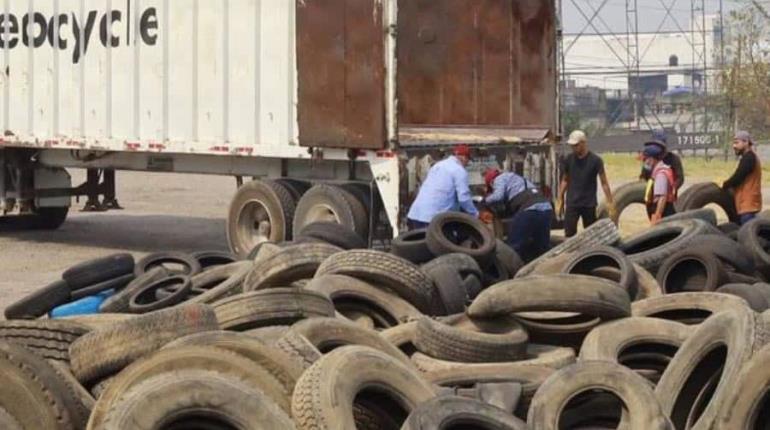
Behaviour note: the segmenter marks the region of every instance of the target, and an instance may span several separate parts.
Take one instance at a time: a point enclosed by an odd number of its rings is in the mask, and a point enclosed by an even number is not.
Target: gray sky
[[[699,8],[702,0],[637,0],[639,27],[639,32],[655,32],[660,28],[661,31],[675,31],[679,30],[676,23],[666,15],[665,7],[674,4],[671,13],[684,31],[689,31],[692,2]],[[594,10],[600,6],[605,0],[562,0],[565,33],[578,33],[587,22],[578,10],[578,6],[586,16],[591,17]],[[600,32],[607,32],[608,28],[614,32],[626,32],[626,0],[607,0],[606,4],[594,21],[594,24]],[[706,14],[719,14],[719,0],[704,0]],[[723,7],[726,14],[730,10],[748,2],[750,0],[723,0]],[[589,27],[585,33],[595,33],[594,29]],[[700,16],[699,10],[696,14]],[[665,21],[661,27],[664,17]],[[604,22],[597,19],[601,18]]]

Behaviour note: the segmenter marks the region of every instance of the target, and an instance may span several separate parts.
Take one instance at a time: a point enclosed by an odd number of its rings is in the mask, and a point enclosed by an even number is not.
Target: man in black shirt
[[[680,157],[673,153],[668,151],[667,146],[667,136],[664,130],[654,130],[652,133],[652,139],[644,144],[645,148],[649,145],[655,145],[661,148],[664,153],[661,160],[664,164],[670,166],[674,173],[675,187],[678,191],[681,188],[685,180],[685,176],[683,166]],[[640,179],[646,181],[650,179],[650,172],[642,168]]]
[[[564,225],[566,238],[576,235],[578,219],[582,218],[584,229],[596,221],[597,191],[597,176],[600,178],[611,218],[615,215],[615,208],[610,187],[606,175],[602,158],[587,149],[587,139],[584,132],[577,130],[571,133],[567,143],[572,147],[573,153],[566,157],[562,166],[562,177],[559,190],[558,211],[559,215],[564,215]],[[565,211],[565,192],[566,196],[566,214]]]

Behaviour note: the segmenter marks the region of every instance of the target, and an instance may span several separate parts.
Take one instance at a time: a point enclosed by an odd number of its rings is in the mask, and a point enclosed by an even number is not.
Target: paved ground
[[[0,309],[22,296],[26,292],[57,279],[66,268],[84,260],[122,251],[131,253],[138,257],[150,252],[170,250],[184,251],[206,249],[226,250],[225,221],[229,201],[235,191],[235,180],[229,177],[118,172],[118,198],[126,210],[103,213],[80,213],[83,202],[74,203],[67,221],[60,230],[49,232],[0,231]],[[79,171],[73,171],[73,183],[83,179]]]

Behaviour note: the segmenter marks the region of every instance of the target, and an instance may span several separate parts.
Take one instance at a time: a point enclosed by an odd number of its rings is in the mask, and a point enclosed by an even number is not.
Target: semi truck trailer
[[[84,195],[114,195],[114,182],[92,174],[83,184],[73,184],[67,169],[113,172],[130,171],[232,175],[238,188],[227,212],[227,237],[233,252],[244,256],[259,242],[287,240],[308,222],[329,221],[346,224],[367,239],[394,237],[404,225],[406,212],[429,166],[455,144],[470,144],[475,158],[469,167],[473,182],[480,185],[483,168],[494,165],[522,173],[548,193],[557,185],[558,74],[556,56],[557,26],[554,2],[533,0],[0,0],[0,123],[0,208],[2,217],[18,217],[29,228],[55,229],[65,222],[73,197]]]

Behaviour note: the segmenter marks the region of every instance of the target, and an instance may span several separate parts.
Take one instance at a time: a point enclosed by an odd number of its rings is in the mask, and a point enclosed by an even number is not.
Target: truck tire
[[[662,219],[660,223],[683,220],[696,219],[709,223],[710,225],[717,226],[717,216],[713,209],[707,208],[702,208],[700,209],[693,209],[673,214]]]
[[[740,387],[727,394],[719,415],[716,420],[714,428],[729,429],[744,429],[767,428],[770,424],[770,420],[767,415],[767,388],[770,384],[770,366],[766,366],[770,359],[770,346],[764,346],[745,364],[736,378],[735,387]]]
[[[345,250],[354,249],[361,249],[368,248],[362,237],[357,233],[341,224],[326,222],[318,222],[306,225],[298,234],[299,238],[305,237],[317,239]]]
[[[0,321],[0,340],[19,345],[45,359],[69,363],[69,350],[71,343],[91,330],[87,327],[75,322],[64,320],[17,320],[13,321]]]
[[[144,428],[159,428],[166,425],[178,425],[181,429],[201,425],[201,411],[206,411],[206,423],[214,428],[228,428],[238,423],[258,423],[265,428],[286,429],[294,428],[291,418],[276,405],[261,391],[236,379],[213,372],[197,370],[167,372],[141,382],[119,398],[104,418],[104,422],[98,428],[106,430],[120,430],[140,426]],[[216,409],[211,409],[211,404],[217,404]]]
[[[418,350],[432,357],[446,360],[471,363],[516,361],[526,357],[527,334],[521,326],[516,325],[507,331],[498,333],[488,333],[456,327],[426,318],[422,318],[418,321],[414,344]]]
[[[484,273],[476,260],[466,254],[460,253],[450,253],[435,258],[421,266],[422,270],[427,272],[436,266],[445,265],[456,268],[465,279],[468,276],[472,275],[480,279],[483,277]]]
[[[135,276],[140,276],[152,268],[161,266],[166,267],[171,274],[178,274],[182,275],[193,276],[200,272],[201,268],[200,264],[196,258],[189,254],[180,252],[158,252],[147,255],[139,260],[135,266]],[[181,268],[167,267],[163,265],[166,264],[181,266]]]
[[[395,293],[412,304],[422,312],[427,314],[440,313],[443,309],[437,292],[432,282],[425,273],[413,264],[392,254],[371,250],[352,250],[336,253],[323,262],[316,273],[316,277],[328,274],[340,274],[359,278],[388,288]]]
[[[419,405],[410,415],[401,428],[403,430],[428,430],[443,429],[468,426],[474,429],[483,430],[525,430],[529,428],[525,423],[508,412],[481,401],[459,396],[439,396],[425,403]]]
[[[86,385],[118,371],[135,360],[159,349],[168,342],[189,334],[218,329],[215,312],[207,305],[191,304],[158,311],[126,320],[103,329],[94,331],[82,336],[73,342],[70,348],[71,367],[76,378]]]
[[[30,294],[8,306],[4,312],[6,319],[34,319],[44,315],[56,307],[65,304],[69,302],[71,298],[71,291],[65,280],[60,280],[38,289]]]
[[[564,269],[564,273],[569,274],[578,274],[605,278],[617,283],[626,290],[630,298],[635,298],[638,290],[638,285],[637,274],[632,264],[624,253],[614,248],[606,246],[598,246],[576,253],[572,260],[567,263]],[[617,269],[612,271],[601,271],[606,268]]]
[[[343,275],[325,275],[316,277],[310,281],[306,287],[307,290],[319,292],[325,294],[334,302],[335,308],[341,311],[345,311],[345,305],[349,303],[359,303],[368,310],[364,313],[376,321],[384,321],[388,323],[379,328],[387,328],[397,326],[422,315],[423,314],[410,303],[387,290],[377,287],[359,279]]]
[[[291,195],[296,205],[299,200],[312,186],[310,182],[302,180],[290,178],[281,178],[273,180],[274,182],[284,187]]]
[[[762,319],[747,307],[743,307],[715,315],[701,324],[682,345],[657,385],[655,392],[664,411],[671,419],[676,428],[685,428],[688,422],[692,422],[692,428],[711,428],[724,406],[724,400],[729,397],[731,392],[743,390],[736,390],[736,384],[741,368],[749,361],[753,354],[766,344],[770,339],[770,335]],[[698,395],[713,377],[718,378],[710,396],[702,398]]]
[[[605,245],[612,246],[620,241],[620,236],[616,225],[610,220],[606,219],[602,219],[583,230],[575,236],[566,240],[561,244],[553,248],[544,254],[528,263],[517,272],[516,278],[524,277],[534,272],[539,265],[553,258],[566,253],[570,253],[590,247],[600,245]]]
[[[617,212],[616,217],[610,220],[617,225],[620,217],[625,209],[632,204],[645,204],[645,198],[646,182],[642,181],[637,181],[622,185],[615,189],[612,194]],[[605,202],[602,202],[597,211],[597,216],[600,218],[609,218],[609,212]]]
[[[700,220],[681,220],[657,225],[623,240],[618,248],[625,253],[632,262],[638,264],[656,276],[659,267],[666,258],[682,250],[689,248],[694,239],[700,235],[713,232],[714,227]]]
[[[243,281],[254,266],[250,261],[240,261],[235,263],[214,267],[214,268],[195,275],[191,279],[192,286],[190,291],[196,295],[188,299],[187,303],[212,303],[235,294],[243,292]]]
[[[693,185],[683,192],[676,204],[676,209],[678,213],[696,209],[700,209],[709,204],[716,204],[722,208],[731,222],[739,223],[739,217],[736,210],[734,197],[729,192],[724,190],[715,183],[702,183]]]
[[[431,253],[437,256],[453,253],[463,253],[469,255],[481,264],[491,261],[494,257],[495,248],[497,243],[493,233],[486,225],[476,218],[467,214],[456,212],[447,212],[435,216],[429,225],[426,236],[426,242]]]
[[[298,430],[314,430],[352,429],[356,427],[353,409],[353,400],[371,401],[386,410],[388,415],[398,422],[404,421],[414,407],[436,396],[435,389],[413,369],[386,354],[368,347],[356,346],[347,346],[335,350],[321,358],[303,374],[296,386],[292,401],[293,416]],[[368,391],[367,387],[377,387],[376,391]]]
[[[268,257],[256,263],[244,281],[243,287],[244,291],[254,291],[274,287],[286,286],[296,281],[312,278],[323,262],[333,255],[343,251],[339,248],[326,243],[291,245],[281,249]]]
[[[433,265],[429,270],[425,270],[426,273],[433,282],[434,286],[441,300],[443,307],[442,315],[451,315],[464,312],[466,305],[470,299],[469,293],[465,287],[464,280],[460,272],[454,267],[446,265]]]
[[[76,265],[64,271],[61,276],[63,280],[65,280],[72,291],[76,291],[83,288],[129,274],[134,273],[135,263],[134,258],[131,254],[125,253],[119,253],[87,261]]]
[[[520,269],[524,266],[524,262],[515,250],[502,240],[498,239],[495,251],[496,259],[505,269],[509,277],[509,279],[514,277]]]
[[[214,267],[234,263],[240,260],[236,256],[229,252],[212,250],[210,251],[198,251],[191,254],[199,263],[202,271],[210,270]]]
[[[607,320],[628,317],[631,311],[630,300],[627,293],[615,283],[604,279],[580,275],[553,275],[549,276],[534,276],[522,279],[517,279],[498,284],[482,292],[473,302],[466,313],[473,318],[491,318],[518,312],[554,311],[559,312],[576,312]]]
[[[624,418],[629,428],[664,430],[673,428],[663,410],[656,400],[655,394],[647,381],[629,369],[603,361],[586,361],[577,363],[558,371],[546,380],[534,396],[526,419],[532,426],[532,430],[559,429],[559,421],[569,400],[596,387],[597,381],[601,381],[601,388],[619,397],[625,406]]]
[[[766,279],[770,279],[770,252],[768,252],[767,242],[770,238],[770,220],[761,218],[757,218],[742,226],[738,233],[738,242],[747,248],[752,257],[757,271],[763,275]]]
[[[436,359],[420,352],[415,352],[411,357],[413,364],[421,371],[427,373],[437,371],[456,371],[460,372],[467,370],[472,373],[475,370],[502,368],[512,369],[518,367],[544,367],[554,369],[559,369],[576,362],[576,356],[574,348],[529,343],[527,346],[526,359],[509,362],[495,363],[465,363]]]
[[[420,264],[425,263],[435,258],[435,257],[428,248],[426,240],[427,233],[427,229],[418,229],[410,231],[401,234],[392,241],[390,252],[415,264]]]
[[[35,213],[27,221],[27,226],[32,229],[41,230],[55,230],[61,227],[66,220],[69,211],[69,207],[47,207],[43,208],[36,208]]]
[[[709,292],[699,292],[695,293],[680,293],[651,298],[637,301],[632,304],[632,315],[636,317],[648,317],[665,319],[691,325],[697,325],[715,314],[736,308],[745,308],[749,305],[741,298],[728,294]]]
[[[727,274],[719,258],[709,249],[694,248],[683,250],[668,257],[661,265],[657,277],[658,282],[666,294],[703,291],[713,291],[722,285],[728,282]]]
[[[744,299],[748,304],[750,308],[756,312],[763,312],[769,308],[770,308],[770,298],[758,288],[754,285],[737,283],[730,283],[722,286],[715,291],[718,293],[731,294]]]
[[[331,222],[340,224],[352,230],[364,238],[368,238],[366,231],[361,228],[364,222],[368,227],[368,221],[361,219],[361,212],[363,205],[346,191],[333,185],[319,184],[314,186],[304,194],[297,204],[293,226],[294,231],[300,232],[305,226],[317,222]],[[357,201],[361,207],[355,205]]]
[[[212,304],[220,327],[225,330],[242,331],[273,325],[290,324],[305,318],[334,316],[335,309],[330,299],[324,295],[316,292],[290,288],[274,288],[235,295]]]
[[[662,289],[653,275],[649,271],[634,263],[633,266],[637,275],[638,285],[638,291],[636,297],[631,301],[636,301],[661,296],[664,294]]]
[[[106,299],[100,306],[99,312],[104,313],[127,313],[129,308],[129,303],[134,293],[155,282],[171,276],[165,267],[159,266],[153,268],[131,281],[127,286]]]
[[[755,274],[756,268],[752,255],[748,248],[724,235],[714,234],[699,235],[693,240],[691,248],[694,249],[707,250],[715,255],[726,264],[743,274],[750,275]]]
[[[291,194],[285,187],[273,181],[264,180],[248,182],[239,188],[232,200],[229,208],[227,224],[227,238],[231,250],[236,256],[244,258],[258,243],[268,241],[279,242],[292,239],[292,224],[296,206]]]

